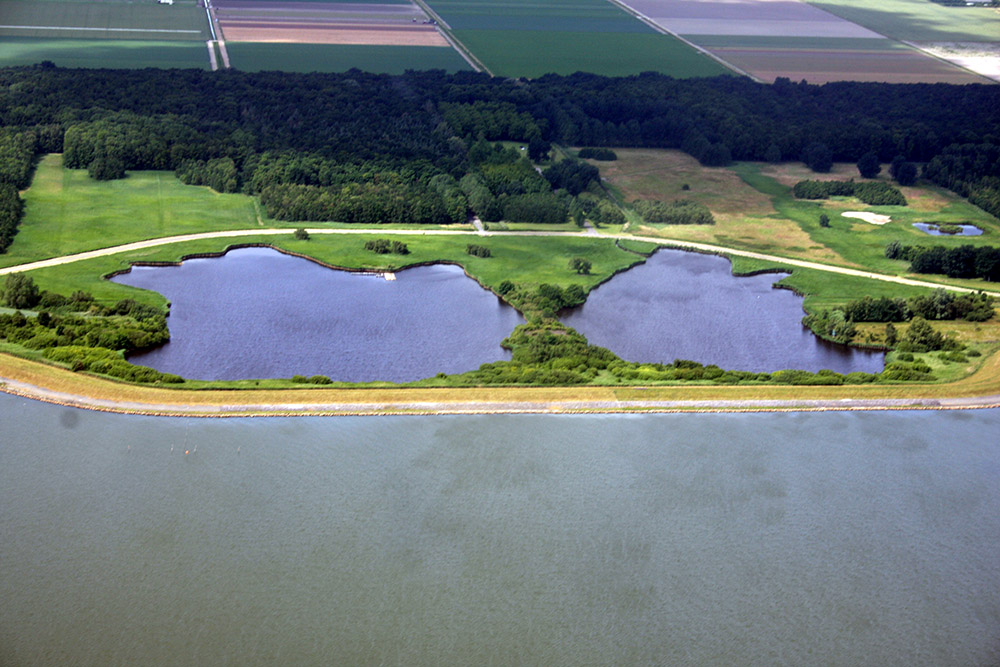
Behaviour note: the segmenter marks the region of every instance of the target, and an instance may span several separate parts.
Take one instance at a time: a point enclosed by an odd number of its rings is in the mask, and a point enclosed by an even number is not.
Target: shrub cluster
[[[42,355],[51,360],[68,365],[73,371],[85,371],[119,378],[130,382],[153,383],[183,383],[184,379],[174,374],[164,373],[148,367],[131,364],[114,351],[99,347],[75,346],[62,346],[46,349]]]
[[[332,384],[332,380],[328,376],[320,375],[315,375],[308,377],[301,375],[294,375],[290,378],[293,383],[306,384],[325,385]]]
[[[702,204],[693,201],[679,200],[669,203],[652,200],[638,200],[632,203],[634,209],[647,223],[660,224],[714,224],[715,220],[708,208]]]
[[[844,181],[828,181],[807,180],[796,183],[793,189],[793,194],[796,198],[805,199],[826,199],[831,196],[854,196],[864,203],[871,205],[907,205],[906,199],[898,189],[890,184],[881,181],[863,182],[857,183],[852,180]]]
[[[364,246],[366,250],[380,254],[395,254],[404,255],[409,254],[408,246],[404,243],[399,241],[386,239],[376,239],[365,242]]]
[[[578,152],[578,156],[582,159],[591,159],[601,161],[613,161],[617,160],[617,155],[613,150],[606,148],[600,148],[586,147],[588,148],[583,148]]]
[[[474,244],[468,244],[466,250],[467,254],[478,257],[485,258],[491,257],[491,249],[485,246]]]

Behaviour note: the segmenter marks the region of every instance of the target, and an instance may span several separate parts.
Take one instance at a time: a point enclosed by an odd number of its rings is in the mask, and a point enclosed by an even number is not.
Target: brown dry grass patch
[[[716,225],[709,226],[642,227],[640,233],[651,236],[726,245],[761,252],[774,253],[820,261],[843,262],[842,258],[834,252],[812,241],[796,222],[777,217],[769,197],[748,185],[730,169],[702,167],[695,159],[680,151],[651,149],[617,149],[618,160],[611,162],[591,162],[599,167],[604,178],[622,193],[628,203],[636,199],[655,199],[665,201],[689,199],[706,205],[716,218]],[[690,190],[682,190],[683,184],[689,184]]]
[[[373,45],[398,46],[426,46],[449,47],[448,41],[431,26],[401,27],[374,26],[359,28],[318,27],[309,29],[272,27],[264,28],[222,23],[220,27],[226,40],[236,42],[254,42],[316,44]]]

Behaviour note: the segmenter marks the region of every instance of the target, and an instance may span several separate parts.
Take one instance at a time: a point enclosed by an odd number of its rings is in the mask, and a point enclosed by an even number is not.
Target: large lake
[[[771,286],[787,274],[766,274],[747,277],[732,277],[730,261],[721,257],[674,250],[660,250],[644,264],[633,268],[592,291],[584,305],[564,313],[562,320],[585,335],[591,343],[606,347],[625,359],[632,361],[671,363],[674,359],[688,359],[728,369],[767,372],[786,369],[882,372],[884,364],[884,354],[825,342],[800,324],[803,317],[802,298],[788,290],[775,289]]]
[[[518,312],[466,276],[460,267],[442,264],[399,271],[392,282],[378,275],[332,270],[316,263],[265,248],[245,248],[231,251],[221,258],[192,259],[171,267],[134,267],[130,273],[115,277],[115,282],[157,291],[171,301],[170,343],[157,349],[131,357],[132,362],[190,378],[228,380],[322,374],[334,379],[358,382],[381,380],[404,382],[430,377],[440,372],[459,373],[476,369],[482,364],[511,357],[499,344],[523,319]]]
[[[709,415],[300,418],[199,420],[137,417],[77,411],[0,394],[0,664],[7,665],[740,665],[860,665],[937,666],[1000,665],[1000,411]]]

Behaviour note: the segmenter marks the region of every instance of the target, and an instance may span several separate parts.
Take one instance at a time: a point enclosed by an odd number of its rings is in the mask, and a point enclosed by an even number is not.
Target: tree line
[[[972,278],[995,282],[1000,281],[1000,248],[988,246],[973,246],[968,244],[956,247],[936,246],[929,247],[920,245],[906,246],[897,241],[893,241],[886,245],[885,256],[889,259],[896,259],[910,262],[910,270],[916,273],[931,274],[944,274],[951,278]]]
[[[809,199],[826,199],[832,196],[852,196],[869,205],[897,205],[906,206],[907,202],[902,192],[890,184],[883,181],[874,181],[856,182],[852,180],[845,181],[830,181],[806,180],[797,182],[793,187],[793,194],[796,198]]]

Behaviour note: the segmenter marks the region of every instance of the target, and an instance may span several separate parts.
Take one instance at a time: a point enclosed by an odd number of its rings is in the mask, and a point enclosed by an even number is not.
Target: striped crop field
[[[708,56],[649,25],[607,0],[551,0],[545,3],[534,0],[427,0],[427,4],[457,40],[495,75],[515,77],[537,77],[547,73],[568,74],[580,71],[613,76],[655,71],[678,77],[711,76],[728,73],[728,69]]]
[[[0,37],[8,38],[121,39],[127,40],[188,41],[206,41],[210,37],[205,11],[192,2],[162,5],[152,1],[128,3],[112,2],[84,2],[68,0],[0,0]]]
[[[866,13],[881,15],[887,11],[882,5],[876,10],[858,0],[830,0],[847,8],[838,14],[826,10],[825,4],[799,1],[739,0],[720,2],[697,0],[621,0],[650,21],[702,48],[759,80],[770,82],[780,77],[819,83],[844,80],[902,83],[982,83],[988,81],[981,76],[939,58],[932,57],[915,47],[887,37],[882,30],[888,20],[876,21],[849,20],[843,16]],[[889,0],[895,3],[929,5],[941,10],[960,9],[939,7],[927,0]]]

